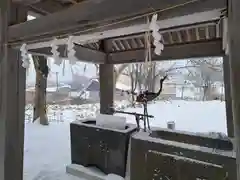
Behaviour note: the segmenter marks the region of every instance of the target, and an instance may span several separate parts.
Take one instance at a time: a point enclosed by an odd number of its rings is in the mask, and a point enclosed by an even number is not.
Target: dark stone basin
[[[170,180],[168,179],[175,180],[196,180],[200,179],[209,180],[224,180],[227,175],[225,170],[224,170],[222,166],[220,166],[200,161],[190,158],[186,158],[181,156],[158,152],[159,151],[149,151],[146,155],[147,176],[147,179],[155,179]]]
[[[233,144],[231,140],[229,139],[224,139],[216,138],[211,136],[205,135],[200,135],[188,132],[184,132],[166,129],[154,129],[150,135],[150,136],[155,138],[159,138],[167,140],[185,143],[190,144],[197,145],[210,148],[222,150],[232,151],[233,149]]]
[[[71,158],[73,164],[79,164],[85,166],[94,166],[98,168],[102,171],[107,174],[112,173],[125,177],[126,166],[127,162],[127,155],[128,151],[129,141],[131,134],[137,130],[135,125],[127,124],[125,130],[121,130],[105,128],[96,126],[96,120],[90,119],[82,122],[78,121],[75,121],[70,124],[71,142]]]
[[[164,173],[171,177],[175,180],[174,177],[179,177],[174,175],[174,173],[179,173],[175,171],[180,161],[181,165],[180,170],[185,172],[190,171],[184,174],[190,177],[185,177],[182,179],[195,179],[191,177],[195,175],[199,177],[206,175],[210,176],[216,174],[216,172],[228,174],[228,180],[236,180],[236,154],[232,151],[214,151],[209,148],[203,148],[199,146],[172,141],[167,140],[162,138],[158,138],[163,135],[161,133],[156,139],[154,132],[152,134],[141,132],[139,132],[131,136],[131,149],[130,180],[145,180],[161,177],[161,173]],[[188,164],[181,162],[186,159],[191,159],[191,162],[199,162],[197,163]],[[177,157],[178,162],[171,164],[173,162],[171,157]],[[157,154],[168,154],[168,158],[163,157]],[[169,161],[169,168],[166,167]],[[216,168],[213,165],[220,166]],[[204,179],[215,179],[213,178],[206,178]],[[224,180],[220,178],[215,180]],[[204,165],[208,163],[212,165]],[[186,166],[189,169],[185,169]],[[174,170],[169,170],[172,168]]]

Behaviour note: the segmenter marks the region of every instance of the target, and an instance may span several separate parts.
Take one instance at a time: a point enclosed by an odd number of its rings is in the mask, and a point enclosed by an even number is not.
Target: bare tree
[[[145,79],[145,89],[146,89],[153,92],[154,91],[155,91],[156,75],[156,62],[152,62],[152,63],[148,65]]]
[[[191,68],[196,66],[188,63],[183,63],[183,62],[187,62],[183,60],[181,64],[176,62],[178,61],[171,61],[173,62],[168,61],[160,62],[153,62],[146,64],[142,63],[138,64],[133,64],[123,71],[123,74],[128,76],[130,78],[132,89],[130,90],[136,90],[136,86],[139,90],[147,90],[155,93],[156,87],[157,89],[160,84],[160,79],[167,74],[171,80],[171,76],[178,76],[183,73],[185,72],[187,73],[188,71],[184,69],[186,69]]]
[[[129,64],[120,64],[122,65],[118,65],[114,67],[114,75],[115,85],[119,77],[124,70],[124,69],[128,67]],[[94,64],[96,68],[96,76],[99,76],[99,64]]]
[[[130,64],[127,69],[127,74],[128,74],[130,78],[131,88],[131,92],[135,92],[135,91],[137,87],[139,76],[140,70],[139,72],[140,65],[138,64]],[[132,106],[134,106],[134,102],[135,100],[134,95],[135,94],[131,93],[131,99],[130,101]]]
[[[122,65],[115,66],[114,69],[114,76],[115,86],[119,77],[122,73],[129,65],[130,64],[120,64]]]
[[[221,82],[223,81],[223,77],[222,72],[223,74],[222,65],[222,60],[219,58],[206,58],[202,59],[192,59],[188,61],[192,64],[194,68],[189,69],[189,73],[187,79],[195,83],[195,87],[196,86],[202,87],[200,88],[203,89],[203,95],[202,100],[207,100],[212,98],[212,94],[211,96],[213,84],[218,81]]]
[[[144,66],[144,64],[142,63],[138,63],[134,64],[129,64],[126,69],[122,67],[122,74],[127,76],[130,78],[131,90],[129,91],[134,92],[135,92],[138,87],[138,90],[146,89],[150,89],[150,87],[152,91],[153,87],[154,89],[155,83],[153,79],[155,74],[155,63],[153,66],[152,64],[148,67]],[[133,107],[134,105],[134,101],[135,101],[133,93],[128,94],[131,96],[130,101],[132,105]],[[151,70],[146,71],[146,68],[148,68]]]
[[[129,76],[131,82],[132,88],[132,90],[136,90],[137,86],[139,91],[143,89],[151,91],[155,91],[156,79],[160,74],[157,70],[157,67],[156,62],[152,62],[147,65],[143,63],[133,64],[132,64],[128,67],[127,71],[124,71],[123,74]]]

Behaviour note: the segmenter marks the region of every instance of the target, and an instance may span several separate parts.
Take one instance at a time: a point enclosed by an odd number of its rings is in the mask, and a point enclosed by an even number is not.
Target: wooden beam
[[[0,8],[1,12],[0,17],[0,41],[1,45],[0,54],[0,180],[23,180],[23,163],[24,141],[24,127],[25,119],[24,121],[25,109],[25,69],[21,66],[22,62],[21,63],[19,51],[10,48],[6,45],[7,43],[8,23],[13,22],[17,23],[18,22],[27,19],[27,11],[20,7],[14,7],[12,6],[10,10],[11,0],[0,0]],[[17,13],[13,11],[18,11],[18,16],[12,16]]]
[[[9,20],[9,26],[16,24],[16,19],[18,20],[17,23],[24,23],[26,21],[25,17],[23,18],[22,16],[25,16],[25,11],[26,13],[27,9],[26,7],[23,7],[19,5],[15,4],[11,4],[11,16]],[[24,15],[23,13],[24,10]],[[18,7],[20,6],[20,8]]]
[[[173,45],[165,46],[164,50],[160,56],[156,56],[153,52],[154,49],[152,48],[152,61],[172,60],[203,57],[222,56],[224,52],[223,53],[222,46],[222,41],[219,39],[216,40],[198,42],[186,44]],[[138,50],[134,50],[122,52],[110,53],[109,56],[109,63],[117,64],[126,63],[144,62],[145,58],[145,49],[140,49]]]
[[[79,61],[88,62],[99,64],[101,64],[105,63],[106,55],[104,52],[99,51],[91,49],[78,45],[77,44],[74,48],[76,52],[76,55],[75,55],[78,59]],[[34,55],[34,54],[37,55],[47,56],[52,57],[51,48],[47,47],[45,48],[36,49],[29,51],[29,52]],[[67,49],[66,45],[60,45],[58,49],[58,50],[60,53],[60,57],[65,58],[67,57]]]
[[[61,4],[61,2],[50,0],[43,0],[45,1],[40,1],[36,3],[28,5],[29,9],[32,11],[42,15],[46,15],[60,11],[65,9],[69,7],[70,6]]]
[[[232,103],[231,89],[230,74],[230,70],[229,57],[227,56],[223,56],[223,63],[224,81],[225,98],[226,114],[227,130],[229,138],[230,137],[234,137],[234,125],[233,120]]]
[[[88,0],[62,11],[40,18],[17,25],[10,27],[9,34],[9,40],[13,42],[24,40],[38,41],[43,37],[48,38],[46,37],[52,38],[52,36],[63,36],[72,33],[82,32],[78,34],[89,33],[89,31],[103,31],[116,28],[129,26],[129,25],[145,23],[145,18],[141,16],[136,20],[136,15],[142,15],[151,12],[154,10],[158,10],[161,12],[158,20],[162,20],[175,17],[187,15],[200,12],[213,10],[226,7],[226,0],[207,0],[189,1],[188,4],[186,0],[172,0],[174,1],[165,0],[161,1],[157,0],[130,0],[132,1],[126,0],[119,1],[107,0],[98,1],[92,0]],[[128,18],[134,18],[134,19],[125,23],[117,24],[113,26],[105,25],[107,24],[121,20],[125,20]]]
[[[188,29],[216,24],[216,19],[218,19],[221,13],[220,10],[212,10],[214,11],[210,11],[201,13],[195,13],[191,15],[178,17],[162,20],[157,21],[161,28],[159,32],[163,33],[171,31],[178,31]],[[149,30],[149,28],[147,24],[142,24],[138,25],[133,25],[126,27],[113,29],[109,30],[83,34],[80,36],[75,36],[74,39],[77,42],[89,42],[96,41],[104,39],[115,39],[117,36],[117,39],[124,39],[124,37],[131,36],[138,36],[145,32]],[[52,38],[51,41],[40,42],[27,44],[27,48],[29,49],[33,49],[45,47],[50,47],[52,43]],[[58,44],[66,44],[68,40],[68,38],[61,38],[63,39],[58,39]]]
[[[229,33],[229,54],[231,85],[231,90],[233,106],[234,131],[234,137],[236,148],[236,154],[237,174],[237,178],[235,179],[240,179],[240,85],[239,81],[240,77],[240,63],[239,58],[240,60],[240,53],[239,49],[240,45],[240,38],[239,34],[240,28],[240,10],[239,12],[240,6],[240,1],[238,0],[228,0],[228,11]]]
[[[40,0],[12,0],[13,3],[19,3],[17,4],[27,5],[36,3],[42,1]]]

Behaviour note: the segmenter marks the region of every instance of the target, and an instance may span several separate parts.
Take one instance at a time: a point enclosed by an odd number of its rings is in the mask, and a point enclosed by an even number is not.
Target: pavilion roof
[[[175,0],[172,2],[165,0],[149,0],[149,5],[145,8],[146,2],[142,0],[138,1],[134,0],[124,0],[120,2],[112,0],[53,0],[14,0],[23,2],[33,12],[48,16],[50,18],[40,18],[33,22],[10,26],[9,37],[10,43],[37,42],[42,43],[40,39],[47,39],[45,46],[31,49],[33,53],[51,55],[51,40],[53,37],[61,34],[61,37],[66,39],[72,33],[77,36],[88,38],[95,33],[103,34],[101,38],[85,44],[75,43],[80,46],[77,47],[80,60],[97,58],[96,62],[93,60],[90,62],[99,63],[105,63],[106,54],[110,54],[109,57],[116,60],[112,60],[112,63],[120,63],[142,61],[145,53],[145,34],[146,30],[141,29],[146,22],[146,16],[141,16],[140,10],[148,12],[150,7],[158,9],[171,8],[177,5],[180,7],[176,9],[171,9],[167,12],[158,11],[160,31],[163,37],[162,41],[166,48],[168,48],[166,55],[159,59],[175,59],[192,57],[211,56],[221,56],[223,52],[222,49],[222,21],[220,13],[225,9],[225,0],[192,0],[193,2],[185,0]],[[126,30],[122,34],[116,31],[108,37],[107,32],[115,29],[117,30],[122,28]],[[60,48],[62,57],[65,54],[66,48],[63,42]],[[49,24],[51,19],[57,18],[62,16],[63,20],[57,20],[53,24]],[[108,45],[107,53],[103,48],[102,40],[106,41]],[[96,28],[99,30],[85,33],[85,29],[95,29]],[[139,12],[140,18],[129,20]],[[96,19],[101,19],[101,23],[94,23]],[[137,13],[131,13],[131,9],[136,9]],[[49,25],[56,29],[56,31],[51,31]],[[188,56],[180,51],[186,52],[191,51]],[[126,52],[121,60],[121,52]],[[180,24],[176,18],[180,17],[181,23]],[[78,8],[80,13],[79,17],[75,17],[78,13]],[[109,22],[113,26],[106,26]],[[62,30],[68,26],[69,30]],[[132,4],[136,5],[132,7],[128,7]],[[186,4],[185,6],[181,6],[181,3]],[[59,5],[50,4],[54,2]],[[133,26],[136,28],[131,32]],[[152,59],[156,60],[159,58],[155,57]],[[124,9],[122,4],[127,6]],[[67,12],[72,13],[69,16]],[[80,29],[82,33],[78,34]],[[201,53],[201,50],[207,53]],[[119,5],[119,9],[115,8]],[[43,32],[39,31],[43,28]],[[87,12],[91,10],[91,13]],[[48,13],[43,13],[45,11]]]

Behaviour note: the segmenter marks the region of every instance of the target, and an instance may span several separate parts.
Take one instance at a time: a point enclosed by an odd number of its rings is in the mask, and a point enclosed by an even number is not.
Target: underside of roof
[[[162,36],[162,43],[165,45],[173,45],[189,43],[207,40],[210,40],[222,38],[222,34],[221,27],[222,24],[220,20],[217,21],[209,23],[198,24],[190,26],[176,28],[167,30],[161,31],[160,32]],[[119,37],[113,38],[111,42],[112,42],[112,48],[110,52],[116,52],[127,51],[137,49],[141,49],[146,47],[145,38],[146,40],[146,34],[144,33],[140,33],[142,34],[137,34]],[[100,42],[94,42],[96,43],[92,43],[84,45],[85,47],[96,50],[100,50]],[[152,44],[152,48],[153,46],[153,39],[151,37]]]
[[[31,12],[36,13],[40,15],[45,15],[60,11],[65,9],[69,7],[78,3],[80,3],[85,0],[12,0],[15,2],[21,3],[27,6]]]
[[[107,56],[114,63],[126,63],[143,60],[146,47],[146,32],[148,28],[146,20],[146,13],[136,15],[141,10],[146,10],[146,1],[132,1],[124,0],[121,2],[124,6],[119,4],[119,1],[109,0],[102,0],[98,1],[90,0],[17,0],[20,1],[28,1],[27,5],[30,9],[35,8],[37,13],[40,9],[40,5],[46,4],[43,9],[56,7],[56,10],[51,11],[49,15],[26,23],[10,26],[9,31],[9,35],[10,42],[17,46],[24,42],[30,44],[32,52],[38,55],[52,55],[51,50],[51,45],[54,37],[59,37],[66,42],[69,36],[79,37],[80,41],[73,42],[80,45],[76,49],[78,59],[96,63],[110,63],[105,61]],[[164,0],[160,2],[157,0],[149,0],[148,6],[163,9],[176,5],[180,6],[172,11],[161,12],[157,11],[159,16],[158,23],[162,37],[162,42],[166,47],[162,56],[153,58],[157,60],[178,59],[193,57],[217,56],[222,56],[222,17],[222,10],[225,9],[225,0],[219,1],[219,4],[214,4],[214,0],[199,0],[195,3],[183,7],[177,4],[189,1],[185,0],[178,0],[170,1]],[[66,43],[62,43],[61,46],[61,57],[66,57]],[[86,39],[93,38],[93,43],[89,43],[82,45],[81,38]],[[131,9],[137,9],[135,16],[131,15]],[[59,8],[49,2],[59,4],[64,8]],[[125,5],[130,5],[134,2],[136,4],[132,7],[125,7]],[[151,36],[151,47],[154,48],[153,39]],[[102,45],[107,44],[107,49]],[[118,5],[123,7],[117,9]],[[206,50],[206,54],[201,52]],[[122,52],[126,52],[123,57]],[[201,4],[201,10],[198,9]],[[130,29],[134,26],[134,30]],[[121,28],[124,32],[120,31]],[[106,24],[111,26],[105,26]],[[60,11],[56,13],[53,12]]]

